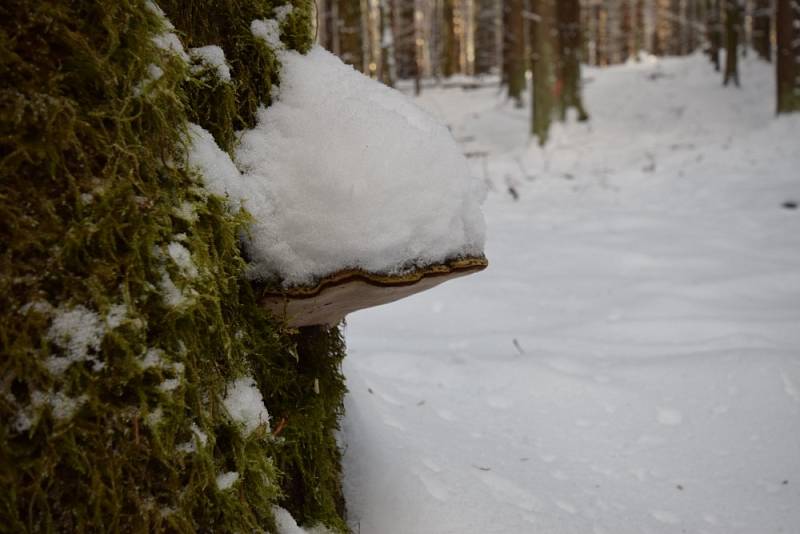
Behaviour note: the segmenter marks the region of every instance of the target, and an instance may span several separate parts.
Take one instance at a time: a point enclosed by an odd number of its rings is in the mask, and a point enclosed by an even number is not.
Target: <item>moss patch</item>
[[[344,388],[338,367],[344,351],[338,329],[289,333],[257,306],[254,291],[244,280],[238,237],[246,228],[247,213],[231,213],[224,200],[209,194],[186,164],[185,125],[188,118],[209,129],[223,148],[232,151],[236,129],[252,125],[258,104],[268,104],[271,87],[280,80],[274,54],[248,32],[251,19],[270,17],[277,1],[162,2],[185,46],[221,45],[229,59],[233,80],[228,84],[203,71],[192,75],[180,56],[153,41],[168,29],[158,14],[140,1],[79,2],[7,0],[0,7],[0,278],[0,491],[0,532],[248,531],[271,530],[273,503],[281,502],[298,520],[343,529],[338,454],[334,439]],[[262,427],[249,435],[226,414],[222,404],[228,383],[242,375],[254,375],[270,412],[277,435]],[[308,1],[298,1],[282,32],[287,45],[302,51],[310,46]],[[239,472],[239,480],[228,490],[217,489],[216,476],[231,471]]]

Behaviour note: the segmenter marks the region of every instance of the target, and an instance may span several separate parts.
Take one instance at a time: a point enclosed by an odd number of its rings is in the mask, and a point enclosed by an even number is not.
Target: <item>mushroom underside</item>
[[[391,275],[372,273],[356,269],[343,270],[324,277],[315,286],[297,286],[281,292],[268,292],[261,298],[261,305],[293,328],[315,325],[335,325],[351,312],[392,302],[429,289],[447,281],[481,271],[489,265],[485,257],[465,258],[419,268],[403,274]]]

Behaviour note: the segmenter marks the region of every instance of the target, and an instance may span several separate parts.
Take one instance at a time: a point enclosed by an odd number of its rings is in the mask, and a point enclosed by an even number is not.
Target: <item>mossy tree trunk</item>
[[[268,105],[272,86],[280,81],[276,53],[252,35],[251,21],[271,18],[283,1],[208,2],[168,0],[159,2],[187,46],[220,45],[231,68],[231,81],[220,80],[213,69],[190,69],[169,39],[175,38],[158,9],[144,2],[81,2],[8,0],[0,4],[0,351],[0,529],[12,532],[250,532],[275,529],[272,507],[279,502],[304,524],[320,522],[344,532],[335,431],[345,389],[339,368],[344,349],[339,329],[290,333],[258,306],[258,291],[247,282],[238,239],[248,226],[246,214],[232,212],[224,199],[210,194],[187,162],[187,121],[192,120],[211,132],[222,149],[233,151],[236,130],[254,126],[258,107]],[[251,376],[272,416],[272,433],[264,424],[249,432],[228,415],[224,402],[232,381]],[[293,11],[280,27],[285,46],[303,52],[311,46],[311,3],[292,0]],[[236,473],[238,478],[229,490],[217,485],[219,474]],[[191,260],[191,270],[171,259],[170,250],[183,251]]]
[[[777,102],[777,113],[786,113],[800,111],[800,0],[777,0],[776,23],[777,45],[776,70]]]

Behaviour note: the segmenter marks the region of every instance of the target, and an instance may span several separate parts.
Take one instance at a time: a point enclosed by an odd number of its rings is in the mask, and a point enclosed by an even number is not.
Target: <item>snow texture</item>
[[[258,111],[258,126],[243,133],[235,161],[244,172],[244,187],[237,187],[245,206],[256,218],[250,246],[254,277],[279,278],[287,285],[312,283],[318,277],[346,268],[359,268],[374,272],[391,273],[464,255],[479,255],[483,252],[484,224],[480,206],[485,194],[483,183],[472,178],[467,163],[448,130],[400,93],[367,78],[317,46],[306,55],[290,51],[281,52],[281,86],[272,107]]]
[[[225,82],[231,82],[231,77],[230,68],[226,61],[225,54],[221,47],[214,45],[199,47],[190,49],[190,56],[199,62],[200,66],[193,67],[194,71],[202,70],[202,66],[210,67],[215,70],[218,78]]]
[[[226,409],[233,420],[244,424],[246,434],[250,434],[261,425],[265,425],[269,432],[269,415],[254,379],[247,377],[242,377],[229,384],[227,393],[223,403]]]
[[[347,326],[348,358],[343,362],[349,390],[343,424],[345,490],[352,529],[362,534],[517,533],[639,534],[800,532],[800,211],[790,206],[800,200],[800,114],[775,118],[773,68],[751,57],[741,61],[742,89],[725,88],[705,57],[699,55],[584,71],[589,124],[556,125],[545,150],[528,141],[529,109],[516,110],[491,82],[477,90],[425,88],[418,102],[450,124],[464,151],[483,155],[471,158],[473,172],[492,183],[487,206],[489,269],[395,303],[350,314]]]

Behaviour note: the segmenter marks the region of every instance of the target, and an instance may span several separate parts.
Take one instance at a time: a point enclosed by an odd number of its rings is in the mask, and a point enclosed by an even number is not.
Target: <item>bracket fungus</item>
[[[349,312],[390,302],[485,268],[484,246],[485,226],[480,207],[486,195],[485,181],[475,177],[450,131],[406,96],[360,74],[323,49],[315,47],[305,54],[280,49],[281,82],[270,107],[258,110],[255,128],[241,132],[233,160],[218,148],[211,134],[196,125],[190,125],[190,162],[201,169],[210,190],[228,197],[232,205],[244,207],[252,218],[248,234],[244,237],[250,279],[263,289],[261,304],[293,327],[336,324]]]
[[[478,272],[486,268],[489,264],[485,257],[465,258],[429,266],[398,275],[382,275],[357,269],[346,269],[325,277],[314,286],[299,286],[278,292],[265,292],[260,303],[275,315],[284,319],[289,327],[294,328],[315,325],[335,325],[351,312],[392,302],[432,288],[444,282]]]

